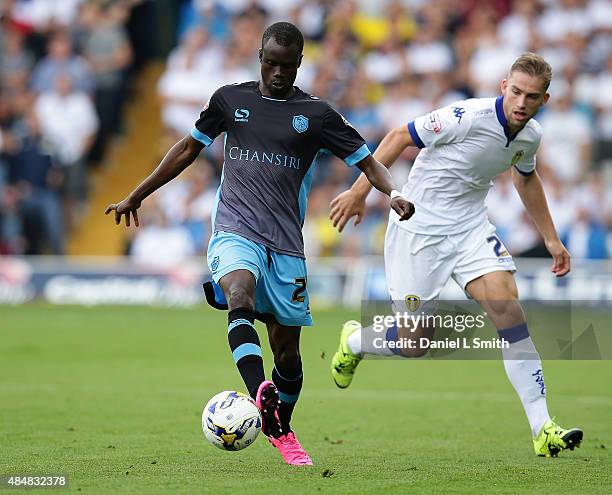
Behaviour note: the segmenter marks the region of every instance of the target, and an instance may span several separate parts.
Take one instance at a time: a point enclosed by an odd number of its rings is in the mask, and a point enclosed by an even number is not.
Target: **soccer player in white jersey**
[[[541,56],[527,52],[518,58],[501,84],[501,97],[458,101],[390,131],[373,155],[389,168],[407,146],[422,148],[401,193],[414,204],[416,211],[411,219],[400,223],[397,214],[391,210],[384,245],[386,279],[391,300],[403,301],[407,294],[433,304],[451,276],[485,310],[498,330],[499,336],[509,343],[502,351],[506,373],[521,400],[531,427],[535,452],[541,456],[555,456],[562,450],[580,445],[584,432],[577,428],[565,430],[552,421],[548,413],[541,361],[530,337],[513,274],[516,269],[512,258],[497,235],[486,214],[485,199],[494,177],[510,168],[514,185],[553,259],[552,273],[559,278],[570,272],[570,255],[559,238],[550,215],[541,181],[535,168],[535,157],[543,129],[532,118],[549,98],[548,89],[552,75],[551,67]],[[351,321],[344,324],[338,350],[332,359],[332,375],[338,387],[347,388],[364,353],[361,343],[362,332],[359,322]],[[350,189],[333,199],[330,217],[340,231],[352,216],[358,224],[364,213],[365,199],[371,188],[363,173]],[[431,330],[396,327],[385,338],[397,340],[415,339],[419,335],[431,336]],[[393,355],[392,346],[379,346],[375,349],[368,346],[367,352],[383,355]],[[424,355],[428,350],[427,349],[402,349],[401,354],[407,357]]]

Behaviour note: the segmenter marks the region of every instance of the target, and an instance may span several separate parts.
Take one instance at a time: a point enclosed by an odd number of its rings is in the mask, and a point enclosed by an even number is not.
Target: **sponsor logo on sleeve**
[[[423,123],[423,128],[428,131],[436,133],[440,133],[442,129],[442,124],[439,115],[436,113],[430,113],[425,119]]]

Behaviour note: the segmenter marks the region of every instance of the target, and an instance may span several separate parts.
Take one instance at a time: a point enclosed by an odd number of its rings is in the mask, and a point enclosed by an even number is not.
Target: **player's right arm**
[[[332,200],[331,205],[330,218],[335,226],[341,232],[351,217],[356,216],[354,225],[359,224],[364,214],[366,198],[373,186],[363,172],[349,190],[345,191]],[[410,133],[407,126],[402,126],[393,129],[385,136],[377,148],[373,156],[388,169],[392,166],[403,151],[410,146],[416,146]]]
[[[198,155],[205,146],[209,146],[220,133],[226,131],[225,118],[225,109],[226,105],[223,96],[224,88],[217,89],[203,109],[190,134],[186,135],[170,149],[155,170],[143,181],[122,201],[108,206],[105,213],[115,212],[115,223],[120,225],[121,217],[125,215],[126,226],[130,226],[130,215],[134,218],[135,226],[139,225],[137,211],[143,200],[159,188],[176,177],[196,159]]]
[[[130,226],[130,215],[134,218],[135,225],[139,227],[139,221],[137,211],[143,200],[159,188],[173,179],[177,176],[195,160],[204,146],[201,142],[196,140],[190,135],[186,135],[170,149],[153,172],[138,185],[127,197],[117,204],[110,204],[104,213],[108,215],[111,211],[115,211],[115,223],[120,225],[122,216],[125,216],[125,222],[126,226]]]

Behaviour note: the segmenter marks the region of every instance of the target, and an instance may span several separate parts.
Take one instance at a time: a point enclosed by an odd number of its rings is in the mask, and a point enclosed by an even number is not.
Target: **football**
[[[205,437],[211,444],[221,449],[231,451],[242,450],[253,443],[261,430],[261,418],[260,413],[253,399],[245,394],[234,391],[223,391],[212,397],[204,408],[202,416],[202,426]]]

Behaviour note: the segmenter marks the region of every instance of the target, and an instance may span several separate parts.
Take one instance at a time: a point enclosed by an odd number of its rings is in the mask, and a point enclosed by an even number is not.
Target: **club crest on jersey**
[[[416,295],[407,295],[405,298],[405,302],[406,306],[409,311],[414,312],[418,310],[420,306],[420,297]]]
[[[250,111],[247,109],[236,109],[235,112],[235,121],[238,122],[247,122],[250,120],[248,120],[250,116]]]
[[[298,133],[302,133],[306,131],[308,128],[309,123],[309,119],[306,117],[302,115],[297,115],[299,116],[294,116],[293,119],[292,123],[293,127]]]
[[[439,115],[436,113],[430,113],[424,121],[423,124],[423,128],[426,130],[431,131],[437,134],[441,132],[442,128],[442,124]]]
[[[518,150],[514,155],[511,161],[511,166],[515,166],[522,158],[524,154],[524,150]]]

